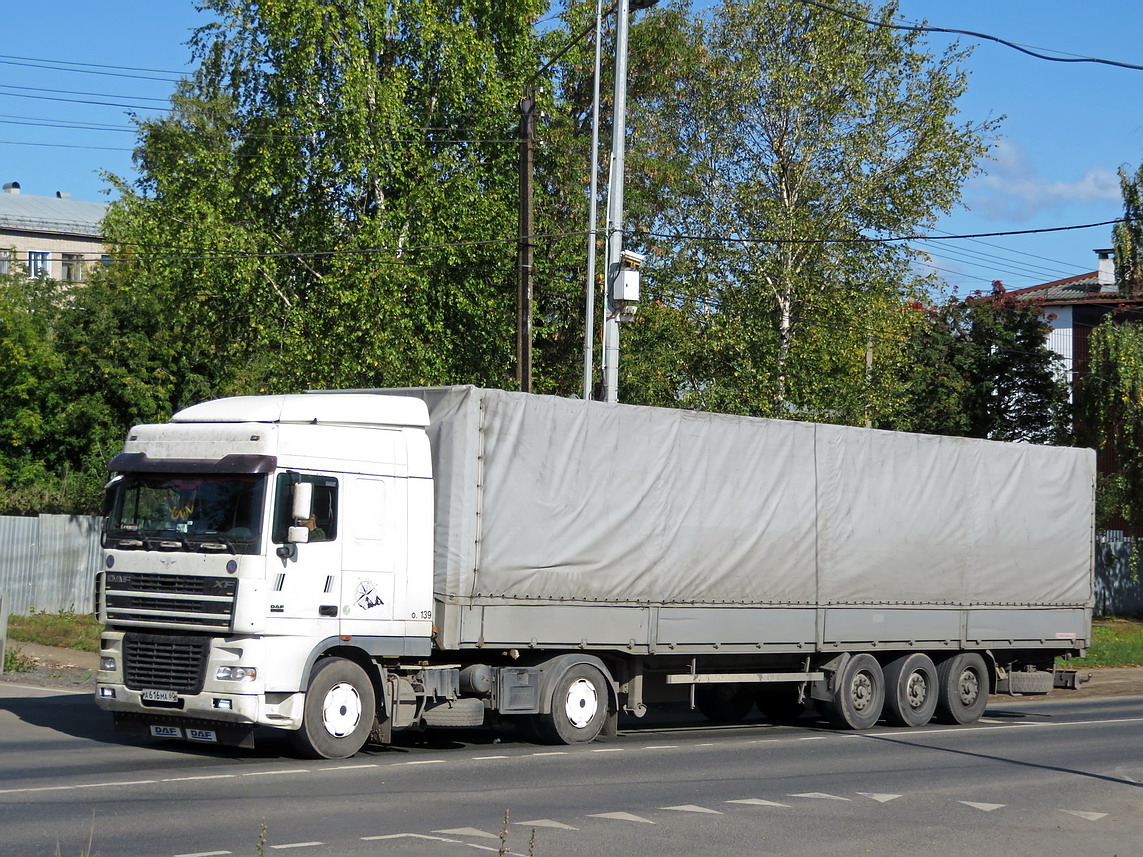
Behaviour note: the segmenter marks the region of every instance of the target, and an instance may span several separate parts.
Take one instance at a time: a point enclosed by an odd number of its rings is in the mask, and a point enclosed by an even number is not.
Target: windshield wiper
[[[238,551],[233,540],[229,537],[221,534],[213,533],[204,535],[195,541],[188,543],[194,547],[205,550],[224,550],[228,551],[232,554],[237,555]]]

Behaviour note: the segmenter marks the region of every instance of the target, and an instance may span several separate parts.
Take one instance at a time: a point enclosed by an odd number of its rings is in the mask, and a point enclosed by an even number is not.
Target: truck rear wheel
[[[605,678],[596,668],[582,663],[571,666],[556,680],[552,695],[550,713],[537,715],[534,722],[538,737],[546,743],[561,744],[587,743],[593,740],[600,734],[608,714],[609,696]]]
[[[909,727],[923,726],[931,720],[936,709],[939,694],[938,687],[937,669],[931,658],[924,654],[915,652],[895,659],[884,668],[886,690],[885,715],[889,722],[895,725]]]
[[[872,655],[863,653],[851,657],[836,678],[831,698],[823,703],[824,714],[831,725],[837,728],[860,730],[872,727],[881,717],[885,695],[885,681],[881,665]]]
[[[371,682],[362,667],[349,660],[330,656],[319,661],[313,671],[306,696],[301,729],[293,734],[294,745],[299,752],[310,758],[340,759],[352,756],[363,746],[369,735],[376,715],[376,696]]]
[[[983,714],[987,704],[990,685],[987,667],[983,657],[976,653],[961,653],[942,661],[937,668],[939,695],[934,719],[941,723],[965,725],[977,721]]]

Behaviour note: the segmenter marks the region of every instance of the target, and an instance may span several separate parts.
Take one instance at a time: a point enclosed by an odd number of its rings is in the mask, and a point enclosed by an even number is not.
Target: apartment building
[[[23,194],[19,182],[4,183],[0,197],[0,275],[24,270],[30,277],[41,276],[74,283],[84,280],[92,268],[105,260],[100,225],[107,204],[74,200],[67,193],[58,192],[52,197]]]

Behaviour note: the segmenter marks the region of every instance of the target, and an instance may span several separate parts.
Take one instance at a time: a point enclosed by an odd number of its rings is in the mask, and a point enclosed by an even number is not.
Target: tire
[[[364,670],[354,662],[342,658],[330,657],[319,660],[312,673],[304,705],[302,727],[293,736],[295,748],[308,758],[346,759],[358,752],[368,738],[376,716],[376,699],[373,685]]]
[[[567,669],[556,681],[553,687],[550,713],[537,715],[534,724],[538,736],[545,744],[572,744],[592,742],[600,733],[608,717],[609,694],[606,680],[599,670],[587,664],[576,664]]]
[[[863,653],[851,657],[836,679],[835,686],[830,700],[826,701],[824,707],[827,720],[836,728],[859,730],[871,728],[881,718],[885,695],[885,681],[881,666],[872,655]]]
[[[885,717],[891,724],[906,727],[914,727],[926,725],[933,717],[937,707],[939,695],[939,685],[937,669],[931,658],[922,653],[911,653],[891,661],[884,669],[886,699],[884,709]]]
[[[779,723],[788,723],[796,721],[801,717],[805,710],[804,704],[800,701],[797,686],[791,687],[758,689],[754,695],[754,701],[762,715],[772,722]]]
[[[983,657],[976,653],[961,653],[942,661],[937,668],[939,695],[934,719],[939,723],[966,725],[977,721],[982,715],[987,705],[990,686],[988,669]]]
[[[726,723],[737,723],[745,719],[753,707],[754,701],[750,692],[738,685],[728,684],[716,684],[714,685],[700,685],[696,688],[695,697],[696,706],[703,715],[713,722]]]

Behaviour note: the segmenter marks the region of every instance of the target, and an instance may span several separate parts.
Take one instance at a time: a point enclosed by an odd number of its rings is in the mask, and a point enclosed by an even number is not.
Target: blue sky
[[[52,100],[107,101],[157,107],[169,93],[171,76],[144,71],[121,77],[35,68],[21,58],[176,71],[189,69],[188,37],[204,19],[186,0],[59,0],[9,5],[5,12],[5,47],[0,48],[0,182],[19,181],[25,193],[49,196],[65,190],[78,199],[105,200],[101,169],[130,176],[132,138],[123,108]],[[1122,164],[1134,168],[1143,158],[1143,71],[1039,60],[994,43],[980,41],[969,64],[971,83],[961,107],[966,120],[1006,115],[987,170],[965,189],[966,208],[943,218],[934,234],[965,234],[1049,228],[1111,220],[1122,214],[1116,171]],[[992,34],[1020,44],[1066,53],[1143,64],[1143,3],[1138,0],[966,0],[901,0],[902,19]],[[1064,232],[924,243],[932,267],[963,294],[1000,279],[1013,289],[1095,269],[1095,248],[1110,246],[1110,226]],[[952,37],[931,34],[930,45],[941,49]],[[78,129],[72,123],[107,125],[117,130]],[[42,90],[113,94],[114,98]]]

